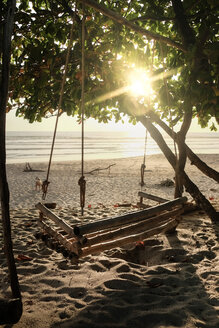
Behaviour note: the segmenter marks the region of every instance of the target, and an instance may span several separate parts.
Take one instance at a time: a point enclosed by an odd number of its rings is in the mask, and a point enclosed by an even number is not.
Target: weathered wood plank
[[[80,253],[80,243],[75,240],[70,239],[70,240],[52,228],[47,224],[44,221],[38,220],[38,224],[42,229],[56,240],[61,244],[67,249],[77,255]]]
[[[87,242],[82,246],[87,247],[89,247],[95,244],[98,244],[104,242],[108,240],[115,240],[120,238],[129,236],[135,234],[140,233],[144,231],[152,229],[158,226],[160,226],[166,222],[171,218],[181,215],[184,211],[182,208],[178,208],[178,209],[156,216],[140,222],[132,224],[128,226],[124,227],[120,227],[116,230],[108,232],[101,233],[98,235],[89,237],[89,235],[85,236],[87,237]]]
[[[157,213],[161,213],[162,211],[169,210],[178,205],[186,203],[187,199],[186,197],[181,197],[171,201],[146,209],[118,216],[117,216],[99,221],[86,224],[80,226],[76,226],[74,227],[74,231],[75,235],[82,235],[90,233],[95,231],[107,229],[107,228],[136,222],[149,218],[157,214]]]
[[[74,232],[73,228],[69,225],[63,220],[56,215],[42,204],[43,203],[39,203],[34,206],[39,210],[46,216],[49,218],[65,231],[67,233],[71,236],[74,236]]]
[[[168,202],[169,200],[163,198],[150,194],[143,192],[139,192],[138,195],[140,197],[148,199],[161,203]]]
[[[144,240],[150,237],[161,233],[165,233],[173,229],[178,225],[178,221],[174,219],[171,219],[166,222],[160,226],[153,229],[151,229],[142,233],[129,236],[124,238],[118,239],[114,241],[110,241],[105,243],[96,244],[90,247],[89,247],[82,249],[82,254],[81,252],[80,257],[84,257],[91,254],[99,253],[106,250],[112,249],[117,247],[121,247],[127,244],[135,242]]]

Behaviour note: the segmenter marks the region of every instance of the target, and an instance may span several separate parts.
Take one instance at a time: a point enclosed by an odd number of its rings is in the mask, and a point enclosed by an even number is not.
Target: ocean
[[[127,132],[120,132],[116,131],[110,132],[85,132],[85,145],[84,156],[85,160],[94,159],[101,159],[124,158],[136,156],[144,156],[145,142],[145,136],[139,136],[131,135]],[[6,149],[7,163],[44,162],[49,160],[50,151],[52,142],[53,132],[14,132],[8,131],[6,137]],[[57,132],[53,157],[53,161],[58,161],[81,160],[81,132]],[[188,146],[197,154],[202,154],[219,153],[219,132],[203,133],[189,133],[187,139]],[[146,155],[162,153],[148,133],[148,138],[146,148]],[[175,148],[172,139],[166,135],[165,140],[172,150]]]

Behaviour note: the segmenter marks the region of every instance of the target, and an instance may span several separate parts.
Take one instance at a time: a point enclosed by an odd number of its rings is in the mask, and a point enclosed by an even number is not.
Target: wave
[[[144,155],[145,141],[145,137],[132,136],[126,132],[87,132],[85,138],[85,142],[84,146],[85,150],[85,158],[90,159],[115,158],[123,158]],[[53,134],[50,132],[7,132],[6,139],[7,163],[30,162],[48,161],[51,147]],[[56,139],[53,157],[54,161],[80,160],[81,156],[81,136],[80,132],[71,132],[58,132]],[[188,133],[187,143],[195,153],[219,153],[219,133]],[[152,138],[148,135],[148,141],[146,147],[146,153],[150,155],[153,154],[159,154],[161,151]],[[169,147],[173,150],[174,148],[173,140],[165,135],[164,137]]]

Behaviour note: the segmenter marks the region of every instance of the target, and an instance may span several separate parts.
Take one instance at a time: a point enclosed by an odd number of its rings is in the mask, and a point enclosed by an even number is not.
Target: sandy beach
[[[78,265],[73,264],[62,255],[46,247],[43,242],[35,238],[35,234],[39,230],[36,219],[38,214],[35,204],[42,201],[42,193],[35,189],[35,177],[45,180],[48,163],[30,163],[33,169],[44,171],[23,172],[25,164],[7,164],[7,172],[10,191],[10,200],[12,231],[14,251],[23,300],[23,316],[15,328],[34,328],[38,327],[65,328],[125,327],[164,328],[182,327],[191,328],[219,328],[219,247],[218,242],[219,224],[213,224],[202,210],[197,211],[184,215],[174,234],[168,235],[157,235],[148,239],[142,244],[135,244],[122,248],[118,248],[82,258]],[[145,186],[140,187],[140,168],[142,161],[141,157],[109,160],[91,160],[85,162],[86,192],[86,203],[84,217],[81,216],[79,201],[79,182],[81,162],[54,162],[51,168],[49,189],[46,201],[57,203],[55,213],[71,224],[93,221],[136,210],[136,205],[139,200],[137,193],[141,190],[171,200],[174,193],[174,186],[166,186],[162,183],[167,179],[173,180],[174,171],[162,155],[147,156],[145,178]],[[188,162],[186,172],[219,211],[219,184],[209,178]],[[11,292],[8,280],[6,262],[1,243],[0,252],[0,273],[1,297],[10,297]],[[219,154],[199,155],[209,165],[219,172]],[[144,201],[149,205],[157,205],[152,201]],[[192,198],[185,193],[189,200]]]

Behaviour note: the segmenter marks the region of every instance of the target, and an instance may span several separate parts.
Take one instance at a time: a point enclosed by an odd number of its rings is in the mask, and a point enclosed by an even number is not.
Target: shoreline
[[[137,155],[122,157],[123,156],[113,157],[93,158],[87,158],[86,160],[86,154],[85,157],[85,162],[96,161],[118,160],[133,158],[143,158],[144,156],[143,152],[142,155]],[[35,158],[35,159],[28,161],[21,160],[13,162],[7,162],[7,159],[6,161],[6,165],[21,164],[25,165],[26,163],[35,164],[39,165],[40,164],[48,165],[49,160],[49,156],[48,155],[48,160],[39,160]],[[56,162],[63,163],[69,162],[67,163],[81,162],[81,161],[80,157],[79,159],[63,159],[65,160],[56,159],[52,160],[52,163],[58,163]],[[195,153],[199,158],[203,157],[216,155],[217,157],[218,153],[215,151],[210,152],[212,153]],[[161,152],[157,152],[159,153],[147,154],[146,153],[146,158],[149,158],[155,156],[160,156],[164,157],[166,161],[167,161],[163,153]]]
[[[173,199],[174,190],[174,186],[170,187],[161,186],[161,182],[166,179],[174,179],[174,171],[162,154],[146,156],[146,168],[144,176],[145,186],[141,188],[140,183],[141,179],[140,170],[143,159],[142,157],[132,157],[120,159],[115,159],[93,160],[85,161],[84,168],[86,182],[86,206],[101,203],[108,205],[116,204],[118,202],[126,202],[135,204],[138,200],[137,194],[141,190],[168,199]],[[81,175],[81,161],[71,161],[61,162],[52,162],[49,179],[50,183],[48,190],[47,202],[56,202],[60,206],[78,206],[79,202],[79,190],[78,181]],[[47,163],[43,162],[39,163],[30,163],[32,169],[41,170],[45,172],[23,172],[24,164],[7,164],[7,171],[9,187],[11,195],[11,208],[21,207],[28,208],[33,208],[35,204],[41,201],[41,193],[35,190],[35,180],[37,176],[43,181],[45,180],[47,171]],[[212,197],[219,198],[219,190],[217,182],[207,177],[188,161],[186,167],[186,171],[190,177],[197,185],[207,198]],[[200,158],[215,169],[219,171],[219,154],[203,154]]]
[[[145,142],[145,130],[143,134],[137,132],[136,134],[119,131],[110,133],[107,131],[94,131],[87,134],[85,142],[85,160],[104,159],[125,158],[139,156],[144,156]],[[48,132],[31,132],[29,133],[24,132],[18,133],[14,132],[6,139],[7,157],[8,164],[29,162],[33,163],[38,162],[49,162],[52,140],[52,135]],[[57,135],[53,156],[53,161],[62,161],[65,157],[64,161],[81,160],[81,133],[63,132],[60,131],[60,136]],[[187,144],[196,154],[207,153],[215,153],[219,146],[219,133],[212,132],[191,133],[186,140]],[[148,135],[147,146],[147,154],[149,155],[162,153],[155,141]],[[163,136],[168,146],[174,151],[174,143],[172,139],[164,133]]]
[[[117,161],[128,160],[132,160],[137,159],[135,160],[143,159],[144,155],[143,155],[138,156],[117,157],[110,158],[112,157],[106,158],[88,159],[83,162],[87,162],[89,163],[93,161],[94,162],[101,162],[113,160]],[[44,166],[47,166],[49,161],[40,161],[32,160],[34,161],[24,162],[26,161],[18,162],[6,163],[6,166],[15,165],[24,165],[27,163],[38,166],[41,164]],[[211,153],[197,153],[196,155],[201,158],[208,161],[210,160],[212,165],[213,164],[218,164],[213,162],[210,158],[212,156],[214,161],[214,157],[219,157],[219,153],[215,152]],[[67,164],[81,163],[81,159],[75,159],[73,160],[61,160],[63,161],[57,160],[52,160],[52,163],[61,165],[62,163]],[[170,166],[170,165],[165,156],[163,153],[156,153],[154,154],[146,155],[146,163],[147,161],[147,157],[149,160],[157,157],[161,157],[166,160],[166,164]],[[187,167],[190,161],[188,157],[187,162]]]

